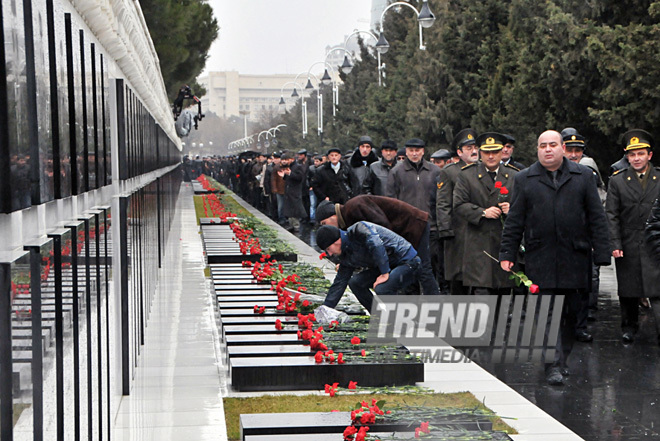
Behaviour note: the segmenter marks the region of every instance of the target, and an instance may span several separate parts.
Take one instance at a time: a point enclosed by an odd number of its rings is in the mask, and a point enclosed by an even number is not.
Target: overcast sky
[[[308,69],[315,62],[324,61],[326,44],[332,46],[343,43],[344,37],[356,29],[369,30],[372,0],[209,0],[219,24],[219,36],[210,49],[205,72],[235,70],[242,74],[273,74],[282,73],[297,74]]]

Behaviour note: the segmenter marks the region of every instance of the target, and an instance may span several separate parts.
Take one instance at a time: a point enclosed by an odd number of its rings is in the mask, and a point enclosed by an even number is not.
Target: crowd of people
[[[615,262],[621,312],[622,342],[632,344],[639,327],[639,308],[652,310],[660,345],[660,201],[660,170],[652,165],[653,141],[650,134],[637,128],[624,134],[623,158],[611,166],[607,187],[595,161],[586,154],[587,140],[574,128],[546,131],[538,136],[537,161],[527,167],[514,159],[515,137],[495,132],[478,133],[469,127],[457,133],[448,149],[440,149],[425,159],[425,142],[419,138],[408,139],[400,150],[392,140],[383,141],[378,152],[370,136],[359,137],[356,148],[345,153],[335,146],[320,154],[309,154],[306,150],[268,154],[254,153],[225,158],[185,159],[184,171],[191,179],[202,173],[211,175],[291,231],[299,230],[301,222],[319,223],[315,243],[339,264],[338,273],[324,303],[334,308],[348,285],[364,307],[370,310],[374,291],[378,294],[417,293],[425,295],[492,295],[527,294],[527,289],[516,287],[510,273],[521,271],[539,287],[539,294],[563,299],[560,335],[554,360],[546,360],[546,380],[553,385],[562,384],[568,372],[566,360],[575,341],[592,342],[586,323],[596,320],[600,267]]]

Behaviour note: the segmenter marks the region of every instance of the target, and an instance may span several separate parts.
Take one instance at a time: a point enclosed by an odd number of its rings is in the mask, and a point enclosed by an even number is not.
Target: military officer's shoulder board
[[[627,170],[627,168],[622,168],[624,169],[620,169],[616,171],[611,175],[614,176],[615,176]]]
[[[452,162],[452,163],[446,165],[442,168],[446,169],[450,167],[456,166],[457,163]]]
[[[516,171],[520,171],[520,169],[508,163],[506,164],[504,164],[504,166],[512,169]]]
[[[470,167],[475,166],[478,164],[476,163],[470,163],[472,164],[468,164],[462,167],[461,170],[464,170]]]

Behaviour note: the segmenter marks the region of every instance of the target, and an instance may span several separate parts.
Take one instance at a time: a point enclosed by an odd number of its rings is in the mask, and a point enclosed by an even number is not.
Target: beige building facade
[[[201,99],[204,111],[210,111],[223,118],[247,115],[249,121],[257,121],[264,111],[278,111],[280,99],[283,95],[288,110],[295,105],[296,99],[291,97],[293,89],[293,84],[286,84],[293,82],[296,76],[291,74],[255,75],[245,75],[235,71],[228,71],[224,72],[210,72],[198,80],[208,91]],[[304,87],[308,79],[303,75],[298,78],[297,83]],[[299,88],[296,92],[301,93]]]

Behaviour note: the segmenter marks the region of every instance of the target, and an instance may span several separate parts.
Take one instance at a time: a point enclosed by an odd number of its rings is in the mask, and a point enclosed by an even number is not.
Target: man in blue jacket
[[[344,231],[333,226],[325,225],[317,230],[316,244],[330,256],[337,256],[340,262],[338,272],[327,294],[324,305],[334,308],[342,297],[347,285],[366,309],[371,311],[373,297],[370,287],[379,295],[394,295],[415,281],[420,265],[420,260],[414,247],[407,241],[387,228],[368,222],[363,221],[355,224]],[[363,270],[354,275],[359,268]]]

